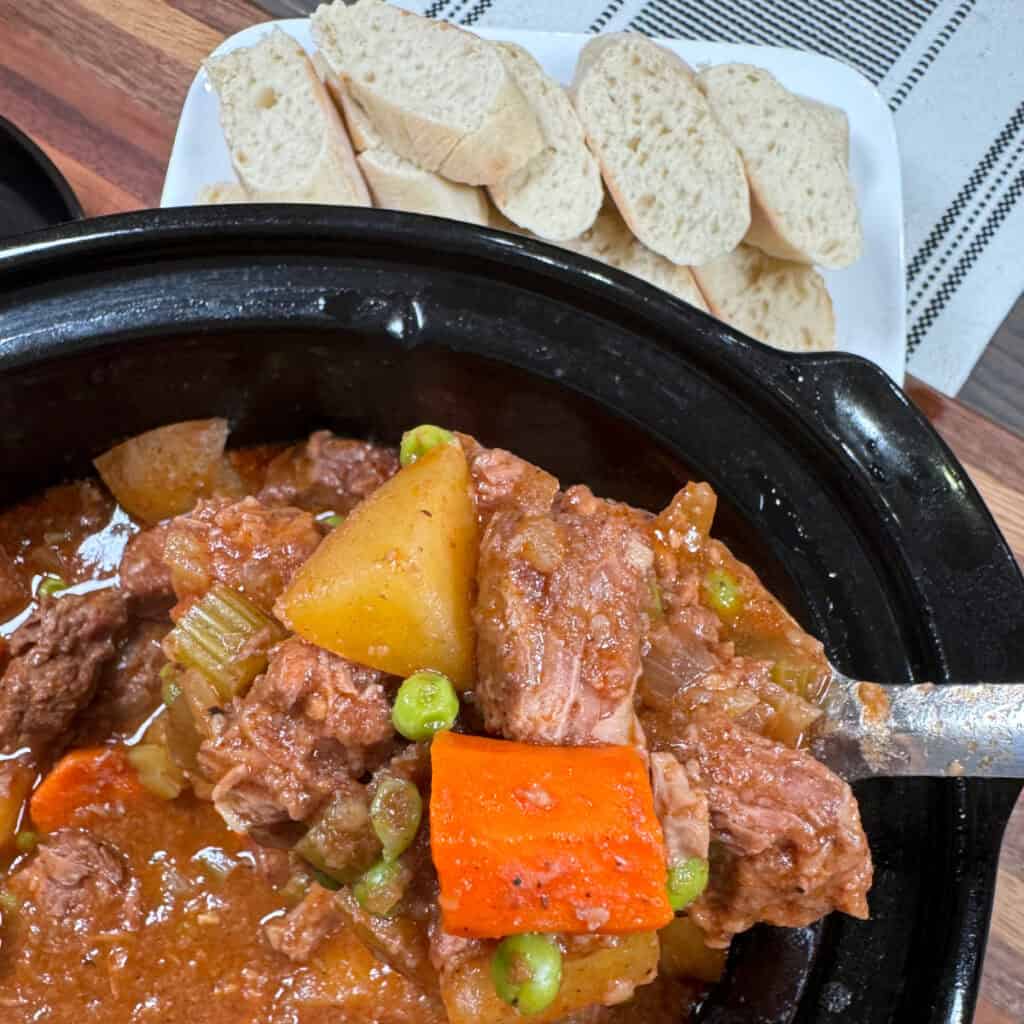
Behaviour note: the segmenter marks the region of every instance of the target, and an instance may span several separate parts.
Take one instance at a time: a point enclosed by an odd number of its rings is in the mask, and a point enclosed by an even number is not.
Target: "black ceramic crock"
[[[89,459],[121,438],[169,421],[220,414],[230,417],[235,444],[296,437],[317,426],[394,442],[403,428],[421,421],[440,422],[514,449],[571,482],[585,481],[602,494],[658,509],[688,477],[708,479],[721,497],[717,532],[758,569],[846,673],[880,681],[1024,679],[1024,583],[1012,555],[963,469],[913,405],[873,365],[846,355],[795,357],[768,350],[637,280],[545,245],[439,220],[379,212],[306,207],[227,207],[137,214],[75,224],[27,238],[0,255],[0,500],[8,504],[53,481],[89,472]],[[701,1012],[707,1023],[966,1024],[971,1020],[989,918],[1000,838],[1020,785],[954,779],[868,782],[856,787],[877,867],[868,923],[837,916],[801,931],[757,928],[734,943],[727,976]]]

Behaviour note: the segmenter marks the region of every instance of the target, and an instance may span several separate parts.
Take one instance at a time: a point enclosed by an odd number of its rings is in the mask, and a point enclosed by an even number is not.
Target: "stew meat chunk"
[[[85,927],[103,922],[103,916],[113,914],[121,927],[133,930],[141,925],[139,890],[119,850],[84,831],[64,829],[55,833],[44,842],[31,862],[19,876],[16,888],[25,892],[34,902],[36,907],[49,921],[48,927],[68,928],[74,921]]]
[[[295,962],[306,963],[316,949],[327,937],[341,928],[345,919],[333,894],[315,883],[309,893],[298,906],[282,917],[268,922],[264,930],[270,946]]]
[[[250,496],[237,502],[220,499],[201,500],[192,512],[175,518],[169,526],[164,547],[164,559],[170,568],[171,580],[178,601],[177,610],[183,610],[206,593],[215,581],[243,593],[258,605],[269,610],[295,572],[319,544],[321,537],[310,512],[288,507],[267,507]]]
[[[712,867],[714,883],[690,911],[713,945],[727,945],[731,936],[761,922],[790,927],[807,925],[835,909],[860,918],[868,917],[866,894],[872,880],[871,856],[851,787],[806,753],[784,746],[711,714],[685,726],[670,748],[691,773],[696,784],[706,789],[714,844]]]
[[[133,735],[160,704],[161,686],[160,672],[167,663],[160,643],[168,631],[168,624],[141,619],[131,625],[119,643],[115,657],[104,664],[92,702],[84,710],[76,722],[74,745],[90,745],[104,742],[114,737],[124,738]]]
[[[119,576],[121,589],[131,600],[133,613],[166,622],[167,615],[174,602],[174,592],[171,579],[171,572],[164,556],[169,525],[165,523],[142,531],[131,538],[126,546],[120,565]]]
[[[478,639],[478,696],[488,729],[511,739],[553,744],[640,743],[633,705],[634,692],[640,672],[654,555],[630,508],[595,498],[586,487],[572,487],[546,508],[520,505],[515,487],[510,501],[496,503],[481,542],[478,572],[479,597],[475,617]]]
[[[216,780],[212,798],[227,822],[240,832],[308,818],[328,797],[385,759],[393,729],[381,673],[350,662],[294,637],[279,645],[272,654],[267,672],[256,680],[246,696],[235,701],[223,715],[214,717],[215,736],[200,749],[200,763],[210,778]]]
[[[85,594],[42,599],[39,606],[9,639],[10,660],[0,680],[0,753],[10,753],[25,746],[40,752],[67,742],[66,733],[77,713],[91,701],[105,663],[115,655],[115,638],[126,622],[125,600],[117,590],[108,589]]]
[[[402,461],[424,459],[373,503],[442,531],[430,588],[382,516],[383,546],[371,557],[356,544],[320,579],[306,561],[345,515],[400,471],[396,450],[319,431],[303,443],[223,453],[226,421],[215,421],[217,474],[184,502],[147,469],[146,446],[120,445],[123,492],[175,516],[141,526],[93,483],[66,485],[0,518],[0,615],[18,615],[0,635],[0,756],[0,796],[0,1018],[74,1023],[87,1005],[113,1020],[291,1024],[508,1024],[528,1014],[542,1024],[652,1024],[684,1020],[722,970],[730,938],[759,922],[800,927],[834,910],[865,918],[873,864],[851,788],[800,748],[827,668],[822,649],[710,532],[716,497],[707,485],[687,485],[659,516],[569,486],[518,456],[432,426],[403,442]],[[309,632],[305,640],[272,616],[300,566],[324,587],[352,565],[378,589],[429,603],[456,579],[474,620],[448,630],[463,646],[466,678],[445,679],[427,657],[407,683],[356,661],[403,643],[419,659],[430,636],[410,637],[360,601],[320,606],[325,615],[367,616],[383,635],[362,653]],[[128,539],[116,578],[90,571],[79,547],[114,521]],[[479,526],[459,563],[433,463],[457,467],[461,523]],[[99,588],[32,597],[40,565]],[[589,911],[544,928],[536,921],[564,904]],[[612,926],[637,908],[644,904],[643,930]],[[484,855],[477,898],[456,899],[450,886],[476,885]],[[614,900],[601,898],[605,878],[624,879]],[[592,813],[601,784],[613,814]],[[191,465],[180,440],[173,464]]]
[[[398,471],[398,458],[393,449],[361,441],[339,438],[326,431],[317,431],[304,443],[289,448],[276,457],[267,468],[265,482],[257,497],[265,504],[293,506],[316,512],[329,510],[341,514],[346,513]]]

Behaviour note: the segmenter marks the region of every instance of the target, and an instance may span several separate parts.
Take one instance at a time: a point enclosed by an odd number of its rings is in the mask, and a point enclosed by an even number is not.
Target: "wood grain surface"
[[[226,35],[266,18],[258,9],[241,0],[0,0],[0,111],[40,143],[69,180],[89,216],[157,205],[181,103],[202,58]],[[1024,440],[913,380],[907,389],[967,467],[1020,561],[1024,562]],[[1024,805],[1020,805],[1011,822],[1004,845],[983,983],[974,1024],[1021,1024],[1024,1020]]]
[[[960,400],[1009,427],[1020,436],[1024,436],[1024,295],[1022,295],[1006,317],[958,395]]]

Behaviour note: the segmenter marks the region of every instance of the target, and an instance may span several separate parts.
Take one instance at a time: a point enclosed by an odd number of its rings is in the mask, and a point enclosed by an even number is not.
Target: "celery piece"
[[[352,892],[360,906],[370,914],[380,917],[389,917],[395,912],[404,894],[412,874],[400,861],[387,861],[381,860],[366,871],[353,887]]]
[[[221,584],[215,584],[206,595],[186,612],[168,636],[167,644],[179,664],[199,671],[214,685],[223,704],[243,694],[254,679],[266,669],[268,649],[284,637],[284,630],[276,621],[242,595]]]
[[[395,777],[385,777],[378,784],[370,809],[370,821],[383,849],[383,860],[393,861],[410,846],[415,838],[421,822],[423,803],[419,790],[413,782]]]

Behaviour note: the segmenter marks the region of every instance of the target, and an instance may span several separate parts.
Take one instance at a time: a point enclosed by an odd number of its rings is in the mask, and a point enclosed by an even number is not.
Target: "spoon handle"
[[[938,686],[928,683],[909,686],[890,686],[852,680],[835,671],[823,707],[824,715],[812,732],[809,744],[814,755],[847,780],[880,776],[903,776],[1024,778],[1024,684],[1000,684],[980,683]]]

